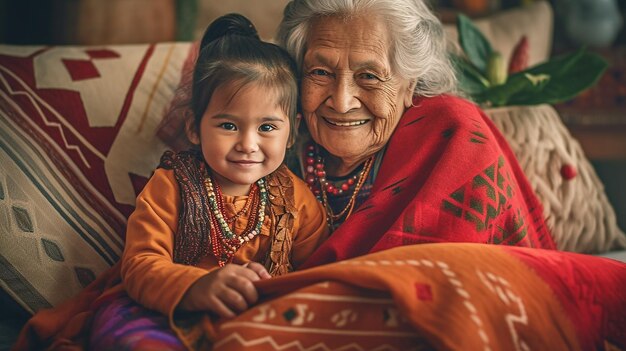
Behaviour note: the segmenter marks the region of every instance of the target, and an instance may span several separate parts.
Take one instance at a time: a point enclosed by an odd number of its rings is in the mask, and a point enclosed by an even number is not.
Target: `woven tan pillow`
[[[584,253],[602,253],[610,250],[626,248],[626,236],[617,226],[615,213],[605,194],[603,185],[585,156],[580,145],[570,134],[553,107],[546,105],[520,106],[489,109],[484,110],[504,135],[518,159],[533,188],[543,204],[545,215],[559,249]]]

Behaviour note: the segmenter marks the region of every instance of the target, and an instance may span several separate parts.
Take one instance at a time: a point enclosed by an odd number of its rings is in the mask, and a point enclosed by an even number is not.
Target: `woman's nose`
[[[352,110],[360,108],[360,101],[357,97],[358,87],[353,81],[346,77],[338,77],[335,81],[335,85],[330,95],[326,101],[327,105],[339,113],[346,113]]]
[[[251,153],[255,152],[259,149],[257,140],[256,133],[247,132],[241,134],[239,139],[235,147],[236,151],[244,153]]]

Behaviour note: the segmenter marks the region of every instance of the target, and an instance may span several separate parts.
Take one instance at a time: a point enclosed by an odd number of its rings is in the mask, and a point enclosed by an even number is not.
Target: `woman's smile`
[[[369,122],[371,120],[367,119],[350,121],[344,121],[336,119],[331,119],[324,117],[322,117],[326,123],[327,123],[333,126],[342,127],[355,127],[363,125]]]

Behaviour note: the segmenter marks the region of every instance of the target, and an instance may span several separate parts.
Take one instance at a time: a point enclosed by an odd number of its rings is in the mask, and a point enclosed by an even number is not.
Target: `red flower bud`
[[[508,73],[511,74],[525,70],[528,66],[529,56],[529,45],[528,40],[526,36],[522,36],[522,37],[515,47],[509,63]]]

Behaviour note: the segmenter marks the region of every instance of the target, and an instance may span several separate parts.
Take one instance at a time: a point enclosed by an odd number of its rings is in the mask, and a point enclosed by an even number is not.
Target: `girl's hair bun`
[[[222,37],[230,35],[237,35],[247,37],[251,37],[260,40],[260,38],[256,29],[252,23],[243,15],[235,13],[231,13],[220,17],[213,21],[206,30],[201,42],[200,48],[204,48],[208,44],[213,41]]]

